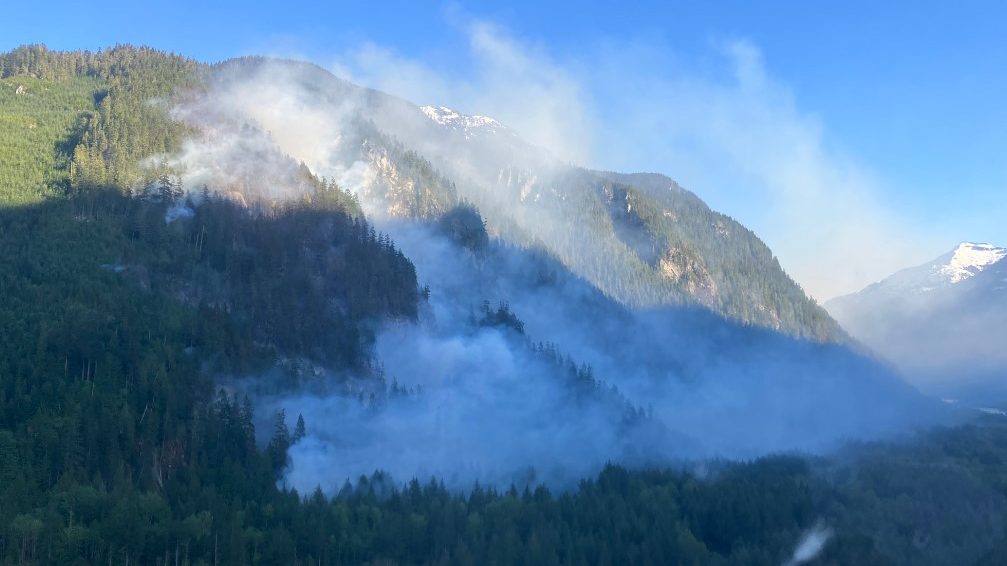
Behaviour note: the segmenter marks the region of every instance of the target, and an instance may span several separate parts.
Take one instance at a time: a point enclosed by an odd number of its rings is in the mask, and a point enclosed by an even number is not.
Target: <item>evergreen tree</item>
[[[299,414],[296,423],[294,432],[290,443],[296,443],[305,437],[306,433],[305,422],[302,414]]]

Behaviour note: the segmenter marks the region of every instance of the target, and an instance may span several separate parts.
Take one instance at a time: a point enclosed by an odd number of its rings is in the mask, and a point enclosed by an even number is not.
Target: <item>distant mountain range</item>
[[[1007,312],[1007,249],[986,243],[964,242],[949,252],[926,264],[903,270],[856,293],[834,299],[825,304],[826,309],[855,337],[893,362],[913,380],[945,391],[956,385],[984,382],[1007,376],[1007,344],[1004,340]]]

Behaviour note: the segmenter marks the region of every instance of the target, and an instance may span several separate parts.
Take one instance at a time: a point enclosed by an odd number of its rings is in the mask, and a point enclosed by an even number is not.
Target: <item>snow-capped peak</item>
[[[495,133],[507,130],[502,124],[493,118],[479,115],[465,115],[447,107],[421,106],[421,110],[430,120],[442,126],[462,132],[467,140],[478,132]]]
[[[880,281],[849,297],[877,294],[888,296],[896,295],[903,297],[918,296],[954,286],[975,276],[1007,257],[1007,249],[984,243],[963,242],[954,249],[927,264],[902,270]]]
[[[963,281],[977,274],[987,267],[1007,257],[1007,249],[997,247],[987,243],[980,243],[962,242],[953,252],[949,261],[939,268],[940,273],[947,278],[953,284]]]

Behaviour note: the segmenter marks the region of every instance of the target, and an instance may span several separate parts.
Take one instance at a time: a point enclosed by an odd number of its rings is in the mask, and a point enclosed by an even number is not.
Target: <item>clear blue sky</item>
[[[881,199],[916,226],[932,226],[937,237],[920,244],[926,252],[906,262],[923,259],[960,239],[1007,241],[1007,97],[1007,4],[1000,2],[885,2],[869,1],[817,2],[543,2],[509,1],[494,7],[484,3],[360,2],[119,2],[15,2],[5,7],[0,29],[0,50],[40,41],[56,49],[100,48],[118,43],[146,44],[211,62],[242,54],[283,51],[325,62],[369,42],[434,67],[464,69],[473,62],[465,55],[468,38],[457,27],[458,14],[491,22],[516,39],[559,61],[574,60],[602,44],[648,43],[650,56],[698,69],[712,59],[711,41],[742,39],[760,50],[767,74],[793,97],[793,106],[820,126],[822,147],[855,162],[880,180]],[[765,233],[774,249],[797,235],[774,234],[764,213],[748,213],[746,200],[724,188],[691,186],[697,193]],[[677,176],[659,152],[641,151],[602,162],[598,166],[655,170]],[[714,185],[731,180],[696,176],[685,180]],[[599,112],[601,124],[618,118]],[[599,92],[598,101],[615,95]]]

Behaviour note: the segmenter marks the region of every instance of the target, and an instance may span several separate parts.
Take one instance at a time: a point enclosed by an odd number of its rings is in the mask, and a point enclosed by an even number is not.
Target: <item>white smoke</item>
[[[876,438],[898,433],[919,420],[917,400],[887,372],[839,347],[800,343],[770,332],[736,326],[706,312],[670,308],[651,312],[629,312],[555,262],[525,250],[493,245],[484,255],[474,254],[425,227],[379,217],[380,226],[416,265],[421,284],[430,284],[433,294],[419,325],[377,327],[375,357],[389,378],[420,393],[374,400],[350,394],[335,381],[329,387],[256,395],[261,415],[282,407],[288,415],[304,414],[309,435],[292,448],[287,481],[300,489],[336,490],[346,481],[381,468],[398,480],[434,474],[464,488],[477,480],[494,483],[544,481],[568,483],[598,470],[607,460],[634,464],[716,456],[751,457],[777,451],[821,451],[833,448],[850,438]],[[272,199],[297,198],[310,189],[297,175],[300,162],[362,194],[378,174],[373,165],[360,161],[359,111],[370,94],[347,87],[304,65],[268,62],[226,73],[210,84],[208,94],[176,108],[176,115],[202,130],[173,159],[190,189],[204,182],[222,183],[240,194]],[[642,432],[627,426],[617,394],[574,403],[561,371],[535,356],[525,339],[503,330],[472,325],[472,313],[482,301],[509,301],[515,314],[526,322],[528,341],[552,341],[578,363],[590,363],[597,376],[618,387],[631,403],[654,415]],[[405,107],[421,120],[427,120],[413,107],[391,104],[367,107],[374,120],[417,138]],[[532,64],[534,57],[497,55],[509,64]],[[439,155],[464,154],[465,147],[446,145]],[[502,48],[484,36],[490,51]]]
[[[800,343],[772,333],[733,326],[712,315],[686,311],[630,313],[578,279],[529,256],[525,251],[492,244],[481,256],[470,253],[423,226],[405,224],[391,229],[396,241],[417,266],[420,281],[432,284],[432,294],[418,324],[396,323],[378,331],[374,352],[387,380],[418,392],[373,405],[335,388],[309,391],[297,390],[257,397],[261,416],[283,408],[288,415],[304,414],[309,435],[292,449],[286,482],[302,491],[320,486],[328,492],[380,468],[399,481],[436,476],[454,488],[467,488],[477,481],[501,486],[541,481],[562,487],[597,472],[609,460],[630,466],[715,457],[750,458],[776,452],[820,452],[837,448],[850,438],[879,438],[905,431],[921,419],[923,407],[890,375],[839,347]],[[655,419],[636,428],[624,425],[625,407],[616,400],[580,402],[558,368],[544,362],[529,350],[525,339],[503,329],[472,326],[472,316],[484,298],[494,305],[505,300],[525,324],[528,340],[550,340],[578,363],[591,363],[595,376],[617,386],[630,402],[647,411]],[[864,399],[885,399],[881,405]]]
[[[179,202],[169,207],[165,213],[165,223],[169,224],[180,219],[187,219],[193,217],[195,213],[193,209],[183,202]]]
[[[668,174],[711,204],[751,228],[777,253],[784,268],[814,297],[823,300],[858,289],[899,269],[937,254],[950,235],[938,233],[941,227],[916,223],[906,212],[906,205],[890,200],[891,184],[856,156],[835,149],[824,120],[800,106],[788,85],[771,74],[757,45],[743,39],[718,43],[711,52],[703,54],[704,67],[695,69],[665,50],[642,42],[601,41],[584,45],[574,54],[560,57],[532,41],[518,39],[491,23],[471,19],[459,27],[469,46],[462,69],[440,67],[371,43],[340,56],[333,69],[356,81],[424,104],[446,105],[470,114],[491,115],[565,160],[596,169],[654,171]]]
[[[785,566],[797,566],[814,560],[821,552],[833,534],[832,530],[819,523],[813,527],[802,536],[797,545],[790,560],[785,563]]]

